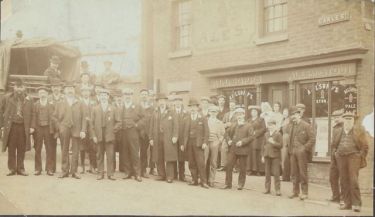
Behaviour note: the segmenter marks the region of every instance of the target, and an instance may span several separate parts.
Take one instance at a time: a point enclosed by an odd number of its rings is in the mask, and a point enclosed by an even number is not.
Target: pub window
[[[305,104],[306,108],[304,116],[311,120],[314,130],[316,133],[316,141],[314,153],[314,157],[326,157],[330,156],[331,148],[330,150],[330,145],[332,137],[332,132],[334,125],[331,114],[338,110],[345,111],[349,110],[356,113],[356,87],[352,85],[345,85],[341,80],[336,80],[334,81],[325,81],[299,84],[299,102]]]
[[[250,88],[243,88],[227,89],[223,90],[222,93],[226,98],[226,106],[229,107],[229,103],[230,99],[235,99],[235,100],[239,106],[246,108],[251,105],[256,105],[257,94],[256,93],[256,88]],[[246,116],[249,117],[249,115],[247,111]],[[247,109],[245,110],[248,111]]]
[[[178,0],[173,3],[174,24],[173,26],[174,50],[178,50],[187,49],[190,47],[191,37],[191,23],[192,19],[191,4],[191,0]]]
[[[263,4],[263,8],[264,34],[266,35],[274,33],[283,32],[287,31],[287,0],[264,0]]]

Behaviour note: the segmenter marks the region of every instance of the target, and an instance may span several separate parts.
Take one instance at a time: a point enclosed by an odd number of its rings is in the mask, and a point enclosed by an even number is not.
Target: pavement
[[[122,180],[122,173],[116,172],[117,181],[106,180],[96,181],[96,176],[92,174],[82,174],[80,181],[72,178],[58,179],[58,173],[51,177],[44,173],[40,176],[33,176],[34,163],[33,158],[33,151],[27,153],[25,163],[26,170],[30,175],[26,177],[18,176],[7,177],[7,153],[0,153],[0,215],[10,215],[14,214],[25,215],[267,215],[290,216],[313,215],[336,216],[373,215],[373,195],[362,195],[363,204],[361,213],[356,213],[350,210],[338,210],[338,204],[327,201],[331,193],[329,188],[309,183],[309,199],[304,201],[297,199],[291,199],[287,197],[291,191],[293,185],[289,182],[281,182],[282,197],[275,196],[273,190],[272,195],[264,195],[264,177],[247,176],[245,189],[241,191],[236,190],[238,174],[233,175],[233,189],[229,190],[220,189],[224,184],[225,172],[217,172],[216,188],[206,189],[196,186],[190,186],[183,182],[176,181],[171,184],[154,180],[155,176],[144,180],[140,183],[133,180]]]

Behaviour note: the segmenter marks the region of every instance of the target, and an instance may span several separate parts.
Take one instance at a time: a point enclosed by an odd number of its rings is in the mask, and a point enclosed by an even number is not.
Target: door
[[[285,108],[283,107],[288,107],[288,98],[289,94],[288,91],[288,87],[287,83],[282,83],[278,84],[270,84],[268,87],[268,101],[273,108],[273,104],[277,102],[281,103],[281,109]]]

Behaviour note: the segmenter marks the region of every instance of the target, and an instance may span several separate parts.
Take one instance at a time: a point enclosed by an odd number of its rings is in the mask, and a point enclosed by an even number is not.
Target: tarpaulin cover
[[[79,50],[73,47],[66,45],[51,38],[34,38],[15,41],[17,40],[12,40],[2,41],[0,44],[0,90],[5,90],[7,83],[11,58],[11,51],[15,49],[29,49],[34,50],[41,48],[39,52],[44,52],[48,51],[49,54],[58,55],[63,59],[68,61],[63,61],[65,70],[63,70],[63,77],[68,80],[72,79],[76,77],[75,73],[79,66],[78,60],[81,54]],[[30,62],[29,64],[31,65],[34,63]]]

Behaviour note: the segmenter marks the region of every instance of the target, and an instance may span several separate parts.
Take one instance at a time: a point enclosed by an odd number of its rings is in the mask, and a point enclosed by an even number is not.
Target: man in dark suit
[[[33,104],[32,100],[26,93],[26,89],[21,79],[16,79],[14,87],[14,91],[3,99],[2,108],[0,108],[0,128],[3,133],[3,139],[2,150],[4,153],[8,147],[8,168],[10,172],[6,175],[8,176],[19,175],[25,176],[29,175],[25,172],[24,163],[25,152],[31,149],[30,135],[35,131],[31,127],[31,123]]]
[[[226,176],[225,185],[224,189],[228,189],[232,188],[232,180],[233,168],[238,159],[239,162],[239,171],[240,169],[238,180],[238,190],[242,190],[245,184],[246,178],[246,167],[247,159],[249,152],[250,143],[254,139],[253,134],[254,134],[253,129],[251,125],[245,121],[245,109],[241,108],[236,108],[236,114],[237,122],[231,126],[229,130],[228,129],[227,139],[229,147],[227,167],[226,170]]]
[[[35,150],[35,175],[41,175],[42,169],[42,159],[41,155],[43,144],[43,142],[45,147],[46,153],[46,163],[45,170],[47,171],[47,175],[53,176],[53,162],[51,156],[51,146],[50,139],[53,132],[52,116],[54,111],[53,105],[48,102],[48,89],[46,86],[42,86],[37,89],[38,91],[39,100],[34,104],[32,116],[32,121],[31,126],[35,131],[34,136],[35,134],[35,142],[34,146]]]
[[[176,95],[174,99],[174,112],[176,117],[178,121],[178,129],[179,129],[177,145],[178,145],[178,151],[177,149],[178,154],[178,158],[177,165],[175,165],[175,176],[176,180],[177,178],[181,181],[185,182],[186,181],[185,174],[185,161],[187,160],[188,156],[187,157],[187,152],[183,151],[182,151],[180,147],[183,146],[184,138],[183,140],[184,134],[184,127],[185,119],[189,117],[189,116],[186,110],[184,109],[183,104],[183,99],[180,95]]]
[[[123,89],[123,107],[121,111],[122,127],[122,148],[124,160],[124,167],[125,175],[124,179],[130,179],[133,175],[136,181],[141,182],[142,180],[141,176],[140,159],[139,151],[140,151],[139,133],[138,126],[140,120],[142,120],[143,116],[140,110],[140,107],[135,105],[133,102],[133,90],[129,89]]]
[[[261,158],[262,154],[261,152],[261,148],[264,142],[264,135],[266,131],[266,125],[264,119],[260,116],[261,108],[258,106],[249,106],[250,112],[251,118],[250,116],[249,122],[252,126],[254,131],[254,139],[252,142],[249,155],[249,161],[248,163],[250,171],[251,169],[251,174],[254,175],[260,176],[263,169],[262,166]]]
[[[106,155],[107,163],[107,177],[111,180],[115,180],[114,175],[113,155],[115,154],[114,148],[115,132],[121,128],[121,120],[119,110],[117,110],[108,102],[109,96],[109,91],[105,89],[101,89],[99,96],[100,98],[100,103],[93,108],[91,115],[90,134],[93,141],[97,146],[98,150],[97,154],[98,164],[98,176],[97,180],[101,180],[104,179],[104,155]]]
[[[93,99],[90,96],[92,89],[88,86],[83,86],[80,88],[81,96],[81,101],[84,117],[86,124],[86,136],[85,138],[81,140],[80,147],[80,157],[82,170],[81,173],[85,173],[85,163],[86,153],[88,153],[89,157],[89,159],[90,167],[88,171],[89,173],[93,173],[97,170],[96,147],[93,143],[92,138],[91,140],[90,130],[89,132],[91,121],[90,123],[91,113],[93,109],[97,104],[97,102]]]
[[[359,177],[359,170],[367,166],[366,158],[368,151],[368,143],[366,137],[366,133],[362,126],[358,123],[354,114],[350,112],[345,112],[342,117],[344,118],[344,122],[343,126],[336,130],[333,135],[334,141],[333,147],[337,147],[335,154],[336,157],[340,176],[340,181],[342,188],[342,202],[340,202],[340,209],[344,210],[352,208],[354,212],[360,212],[362,203],[358,177]]]
[[[115,139],[114,143],[115,149],[115,153],[117,152],[119,153],[119,165],[118,167],[120,172],[124,172],[124,158],[122,148],[122,139],[121,130],[115,132]],[[113,100],[112,104],[115,109],[121,111],[123,107],[122,96],[121,90],[117,89],[116,89],[112,92]],[[114,159],[114,168],[116,171],[116,154],[114,154],[113,161]]]
[[[149,101],[148,90],[143,88],[140,92],[140,106],[141,112],[143,117],[139,124],[140,144],[140,150],[141,172],[141,176],[145,178],[148,178],[147,171],[148,160],[149,138],[150,121],[154,111],[154,108],[150,105]]]
[[[209,132],[207,118],[199,113],[199,105],[198,101],[194,99],[189,100],[190,113],[190,117],[186,119],[184,126],[184,146],[180,147],[182,151],[188,150],[189,160],[189,167],[192,177],[192,182],[188,183],[191,185],[198,185],[198,173],[200,177],[200,183],[203,188],[210,188],[207,184],[207,180],[205,166],[205,158],[204,151],[208,146],[208,142]]]
[[[74,179],[81,179],[77,174],[79,153],[79,149],[80,139],[86,138],[86,124],[85,117],[81,102],[75,95],[75,86],[72,82],[67,82],[64,86],[65,99],[59,103],[57,105],[53,116],[60,136],[62,152],[62,175],[58,178],[64,178],[69,176],[69,172]],[[69,159],[69,155],[70,143],[72,147],[72,162],[70,163]]]
[[[159,180],[165,180],[169,183],[172,183],[174,178],[174,166],[177,161],[177,151],[178,147],[177,143],[178,135],[178,121],[174,113],[173,109],[167,108],[167,102],[168,98],[163,94],[159,94],[157,98],[158,107],[151,117],[149,134],[150,144],[153,148],[153,157],[152,161],[156,163],[158,172],[160,177]]]
[[[307,171],[308,161],[308,154],[315,143],[315,136],[312,129],[311,125],[301,119],[301,114],[299,109],[294,105],[290,110],[292,125],[289,130],[288,134],[290,135],[290,141],[288,149],[290,155],[291,163],[292,176],[293,188],[293,193],[288,198],[294,198],[299,196],[301,200],[307,199],[308,195],[308,175]],[[303,193],[299,195],[300,190],[300,186]]]
[[[56,107],[57,107],[58,103],[64,100],[64,96],[61,92],[62,87],[63,83],[60,81],[56,80],[51,82],[51,87],[52,93],[49,97],[48,99],[48,103],[53,107],[53,111],[55,111]],[[56,155],[57,149],[56,151],[57,145],[57,141],[59,134],[58,135],[58,130],[56,126],[56,124],[53,120],[52,124],[52,128],[53,128],[51,135],[50,133],[50,150],[52,169],[52,173],[56,173]]]

